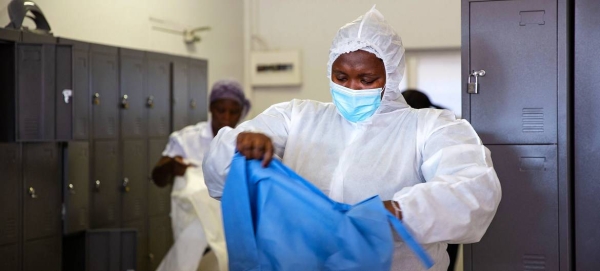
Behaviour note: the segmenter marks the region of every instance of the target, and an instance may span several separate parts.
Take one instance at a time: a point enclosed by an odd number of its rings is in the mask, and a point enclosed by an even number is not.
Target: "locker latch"
[[[96,180],[95,183],[95,190],[98,191],[100,190],[101,183],[100,180]]]
[[[479,92],[479,88],[478,77],[484,77],[486,73],[485,70],[474,71],[474,70],[469,74],[467,88],[467,93],[472,94],[478,94]],[[472,78],[474,78],[474,82],[473,83]]]
[[[30,197],[34,199],[38,197],[34,188],[33,187],[29,187],[28,192],[30,196]]]
[[[130,191],[130,187],[128,186],[129,182],[129,180],[126,176],[123,180],[122,187],[123,185],[123,191],[127,193],[128,192]]]
[[[127,96],[126,94],[122,96],[121,105],[123,109],[127,109],[129,108],[128,95]]]
[[[154,98],[153,96],[149,96],[147,99],[147,107],[149,108],[153,108],[154,104]]]
[[[190,102],[190,107],[193,109],[195,109],[197,105],[197,104],[195,100],[196,99],[192,99]]]
[[[72,95],[72,90],[68,89],[64,89],[62,92],[64,98],[64,102],[67,104],[68,104]]]
[[[70,194],[75,194],[75,188],[73,184],[69,184],[68,187]]]
[[[93,96],[93,101],[92,101],[94,105],[99,105],[100,103],[100,95],[99,93],[95,93]]]

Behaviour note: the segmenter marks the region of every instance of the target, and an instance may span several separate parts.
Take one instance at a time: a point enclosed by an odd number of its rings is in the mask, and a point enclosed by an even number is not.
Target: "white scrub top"
[[[446,249],[447,243],[470,243],[480,241],[495,213],[501,197],[501,188],[492,164],[489,151],[482,143],[470,124],[464,120],[456,120],[451,111],[430,109],[413,109],[402,103],[393,104],[391,111],[380,110],[367,121],[356,123],[349,122],[340,115],[333,104],[306,100],[295,100],[274,105],[253,119],[242,123],[236,129],[222,128],[212,142],[203,164],[205,180],[211,197],[220,198],[235,148],[236,136],[243,131],[262,132],[272,138],[276,155],[282,158],[283,162],[335,200],[350,204],[356,203],[377,194],[384,200],[396,200],[402,209],[403,221],[436,262],[432,270],[446,271],[449,261]],[[392,270],[425,270],[419,261],[404,243],[397,241]]]
[[[175,242],[159,266],[158,271],[196,271],[208,244],[213,250],[218,261],[220,271],[228,271],[228,262],[221,213],[220,202],[209,197],[201,166],[202,160],[213,137],[212,128],[210,122],[201,122],[195,125],[188,126],[171,134],[168,144],[163,152],[163,156],[173,157],[180,156],[188,163],[195,165],[195,167],[188,167],[184,176],[176,176],[171,195],[171,215],[174,238]]]

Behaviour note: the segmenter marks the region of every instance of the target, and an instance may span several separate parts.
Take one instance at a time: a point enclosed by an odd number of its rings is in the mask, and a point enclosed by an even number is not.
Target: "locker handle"
[[[153,96],[149,96],[147,99],[147,107],[152,108],[153,108],[154,104],[154,98]]]
[[[95,183],[95,188],[98,192],[100,190],[100,186],[101,184],[100,180],[96,180]]]
[[[129,108],[128,95],[126,95],[126,94],[122,96],[121,105],[121,106],[123,109],[127,109]]]
[[[93,101],[91,102],[95,105],[99,105],[100,103],[100,95],[99,93],[95,93],[93,96]]]
[[[195,109],[197,104],[195,100],[196,99],[192,99],[190,102],[190,107],[193,109]]]
[[[32,199],[38,198],[38,195],[36,193],[34,188],[33,187],[29,187],[28,192],[31,198],[34,198]]]
[[[69,184],[68,187],[69,191],[71,194],[75,194],[74,184],[73,186],[73,184]]]
[[[472,70],[470,74],[469,75],[467,82],[467,93],[470,94],[478,94],[479,92],[479,87],[478,78],[480,77],[484,77],[487,71],[483,70],[479,70],[479,71]],[[474,82],[472,82],[471,78],[475,78]]]
[[[126,193],[130,191],[130,187],[128,186],[129,182],[129,180],[126,176],[123,180],[122,187],[123,185],[123,191]]]
[[[149,253],[148,256],[148,257],[152,263],[154,260],[154,254],[153,253]]]

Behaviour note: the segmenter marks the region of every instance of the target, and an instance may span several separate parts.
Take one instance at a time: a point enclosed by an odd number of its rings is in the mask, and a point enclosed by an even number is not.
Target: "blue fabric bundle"
[[[390,270],[394,245],[390,223],[407,245],[411,247],[427,268],[433,267],[433,262],[420,245],[416,243],[401,223],[384,208],[381,200],[376,196],[354,205],[339,203],[332,200],[310,183],[299,176],[276,159],[267,168],[263,168],[259,160],[249,160],[237,153],[233,159],[221,201],[229,260],[229,269],[233,271],[248,270]]]

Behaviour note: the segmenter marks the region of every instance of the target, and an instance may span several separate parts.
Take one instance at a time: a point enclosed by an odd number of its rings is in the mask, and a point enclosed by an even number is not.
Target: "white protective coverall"
[[[210,143],[213,138],[213,134],[210,122],[201,122],[195,125],[189,126],[172,134],[163,155],[169,157],[182,156],[186,162],[196,166],[188,167],[184,176],[179,176],[175,178],[171,195],[171,217],[175,242],[159,266],[157,271],[197,271],[207,245],[214,252],[218,262],[220,271],[228,271],[228,261],[221,214],[220,202],[209,196],[200,165]]]
[[[212,197],[220,198],[235,149],[237,135],[244,131],[264,133],[272,139],[276,154],[284,163],[335,200],[353,205],[376,194],[384,200],[393,200],[399,203],[404,223],[437,263],[430,270],[442,271],[448,269],[449,259],[446,250],[447,243],[471,243],[480,241],[491,222],[501,198],[501,189],[488,149],[484,146],[471,126],[466,120],[457,120],[451,111],[432,109],[412,109],[406,103],[399,88],[404,69],[404,50],[400,38],[386,22],[380,12],[374,8],[339,30],[330,49],[328,72],[330,79],[332,63],[341,54],[362,49],[375,53],[384,62],[387,75],[384,95],[380,106],[374,115],[362,122],[352,123],[342,117],[333,104],[307,100],[297,100],[273,105],[255,118],[240,124],[236,129],[222,128],[213,141],[203,163],[206,184]],[[410,271],[424,269],[420,262],[403,242],[398,240],[395,245],[394,258],[392,270]]]

